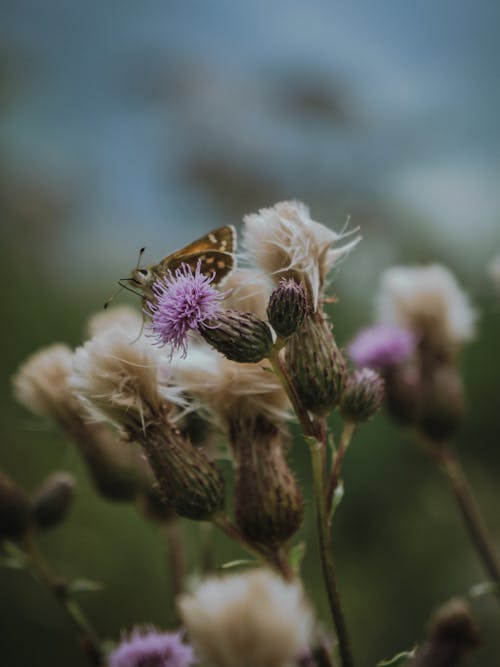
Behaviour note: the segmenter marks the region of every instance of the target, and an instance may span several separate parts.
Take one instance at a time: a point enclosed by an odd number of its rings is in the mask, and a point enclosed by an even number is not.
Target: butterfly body
[[[227,225],[213,230],[206,235],[169,255],[157,264],[144,268],[135,267],[130,274],[129,283],[141,292],[145,300],[154,301],[153,285],[157,279],[174,274],[183,264],[187,265],[194,271],[199,263],[201,274],[213,276],[213,283],[218,284],[232,271],[235,265],[235,258],[236,232],[233,226]]]

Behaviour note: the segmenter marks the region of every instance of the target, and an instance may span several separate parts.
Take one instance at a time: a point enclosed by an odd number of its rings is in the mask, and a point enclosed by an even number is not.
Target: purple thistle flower
[[[228,292],[219,292],[211,284],[216,274],[209,276],[201,274],[201,261],[198,261],[195,272],[189,265],[184,263],[173,273],[169,270],[167,276],[158,277],[152,288],[155,300],[147,302],[145,313],[153,318],[149,330],[159,345],[170,345],[172,353],[176,350],[181,350],[184,357],[187,352],[186,340],[189,331],[200,331],[206,321],[216,316],[220,309],[219,301],[225,297]]]
[[[379,324],[361,330],[348,347],[348,354],[357,367],[368,367],[381,370],[402,362],[412,354],[415,348],[416,342],[415,336],[408,330],[392,325]]]
[[[188,667],[194,663],[193,648],[183,643],[179,633],[160,633],[155,628],[135,628],[127,639],[122,640],[118,647],[108,656],[108,667]]]

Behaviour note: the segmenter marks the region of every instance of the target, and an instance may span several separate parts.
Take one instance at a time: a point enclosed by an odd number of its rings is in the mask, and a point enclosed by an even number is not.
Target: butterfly
[[[236,232],[235,228],[229,224],[215,229],[184,247],[167,256],[157,264],[142,268],[138,267],[145,248],[141,248],[138,265],[131,272],[130,276],[119,281],[120,288],[129,289],[136,288],[144,300],[154,301],[153,285],[157,279],[171,272],[173,273],[184,264],[188,266],[194,271],[200,262],[200,270],[203,275],[213,276],[213,283],[217,284],[230,274],[235,266]],[[105,307],[109,304],[110,300],[107,300]],[[126,281],[128,285],[122,284]]]

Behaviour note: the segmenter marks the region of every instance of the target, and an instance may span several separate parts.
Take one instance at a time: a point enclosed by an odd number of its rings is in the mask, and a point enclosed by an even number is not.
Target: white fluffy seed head
[[[382,276],[377,302],[378,319],[384,323],[401,325],[417,334],[437,338],[450,345],[457,345],[473,339],[477,315],[468,298],[448,269],[438,264],[425,266],[403,267],[391,267]]]
[[[265,569],[257,569],[241,574],[209,579],[203,582],[194,593],[181,596],[178,602],[179,612],[191,639],[202,657],[211,665],[218,667],[290,667],[296,664],[299,655],[309,647],[312,636],[314,621],[313,613],[305,598],[300,581],[286,582],[280,577]]]
[[[69,378],[73,372],[74,352],[65,344],[54,344],[41,349],[30,356],[20,367],[12,380],[15,398],[30,411],[38,415],[49,417],[61,425],[66,426],[70,425],[75,419],[79,419],[83,410],[79,402],[69,387]]]
[[[117,325],[129,333],[131,340],[135,339],[141,331],[143,320],[140,312],[133,308],[127,305],[120,305],[101,310],[92,315],[85,326],[89,337],[93,337],[99,333]]]
[[[274,423],[280,424],[287,418],[289,404],[285,393],[276,376],[257,363],[250,364],[233,362],[225,358],[210,347],[203,345],[192,345],[187,357],[178,359],[173,362],[172,376],[176,385],[184,390],[202,405],[206,406],[215,418],[219,426],[226,429],[229,419],[251,419],[259,415],[265,416]]]
[[[262,209],[257,213],[245,216],[244,243],[247,253],[253,262],[272,278],[276,285],[282,277],[289,277],[305,284],[314,309],[317,309],[319,300],[326,283],[327,275],[334,265],[354,247],[361,238],[357,237],[340,247],[331,247],[344,237],[325,226],[311,219],[308,208],[302,203],[297,201],[285,201],[277,204],[271,208]]]
[[[271,290],[269,281],[264,273],[251,269],[239,269],[230,274],[224,283],[224,290],[228,290],[229,292],[224,301],[225,308],[243,311],[247,312],[251,312],[264,321],[267,319],[266,310]]]
[[[164,360],[159,350],[142,341],[131,343],[130,334],[116,325],[102,331],[75,352],[75,372],[70,382],[82,401],[94,416],[107,419],[119,427],[130,429],[145,428],[148,422],[153,421],[161,414],[164,403],[158,387],[158,375]]]

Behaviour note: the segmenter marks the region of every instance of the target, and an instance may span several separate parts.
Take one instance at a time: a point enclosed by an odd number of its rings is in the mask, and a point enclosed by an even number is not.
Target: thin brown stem
[[[462,518],[469,535],[470,540],[476,551],[488,576],[494,581],[500,592],[500,568],[491,538],[471,489],[466,478],[465,473],[454,450],[448,446],[439,446],[434,454],[448,478],[455,496]]]
[[[104,663],[104,655],[98,634],[76,601],[69,596],[66,582],[54,573],[38,548],[33,531],[29,531],[24,542],[26,554],[28,558],[28,568],[32,575],[46,587],[65,611],[77,633],[81,647],[91,665],[95,667],[101,667]]]
[[[184,541],[181,523],[179,519],[175,519],[164,525],[163,530],[165,537],[167,549],[167,562],[168,572],[171,584],[171,588],[174,599],[184,591],[186,572],[186,563],[185,556]]]
[[[330,516],[334,495],[340,480],[341,471],[344,457],[350,442],[355,432],[356,423],[346,421],[344,425],[338,447],[335,453],[327,489],[326,504],[328,516],[329,514]]]

